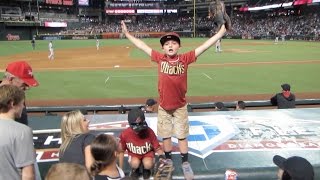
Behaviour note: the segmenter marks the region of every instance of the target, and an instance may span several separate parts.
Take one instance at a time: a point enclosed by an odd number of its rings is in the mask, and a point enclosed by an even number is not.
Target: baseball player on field
[[[215,52],[218,53],[222,52],[221,47],[221,37],[215,44]]]
[[[99,50],[100,43],[99,40],[100,39],[96,39],[96,49]]]
[[[33,51],[34,49],[35,51],[35,46],[36,46],[35,42],[35,38],[32,38],[31,43]]]
[[[52,41],[50,41],[48,46],[49,50],[49,57],[48,55],[49,60],[54,60],[54,52],[53,45]]]

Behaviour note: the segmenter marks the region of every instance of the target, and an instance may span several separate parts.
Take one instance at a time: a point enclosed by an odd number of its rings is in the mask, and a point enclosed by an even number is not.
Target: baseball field
[[[48,60],[48,41],[40,40],[36,41],[36,50],[32,50],[31,41],[0,41],[0,67],[3,72],[7,63],[17,60],[27,60],[33,68],[34,74],[40,83],[39,87],[33,88],[27,92],[28,105],[71,105],[94,104],[119,104],[144,103],[146,98],[153,97],[158,99],[157,86],[157,65],[151,62],[149,57],[135,47],[127,40],[100,40],[100,50],[95,49],[95,40],[59,40],[53,41],[55,52],[55,57],[53,61]],[[271,41],[255,40],[222,40],[222,53],[215,53],[215,47],[212,47],[199,57],[196,63],[192,64],[189,68],[187,102],[203,102],[243,100],[265,100],[281,90],[280,85],[288,82],[292,87],[292,92],[296,93],[297,99],[308,98],[320,98],[320,42],[291,41],[275,44]],[[181,53],[195,48],[207,39],[201,38],[182,39]],[[153,48],[162,51],[160,46],[159,39],[142,39]]]

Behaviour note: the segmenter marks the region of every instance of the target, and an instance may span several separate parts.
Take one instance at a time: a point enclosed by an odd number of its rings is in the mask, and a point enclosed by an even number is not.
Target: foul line
[[[106,86],[107,84],[107,83],[110,77],[109,78],[109,75],[105,81]]]
[[[209,79],[212,80],[212,78],[208,75],[205,73],[201,73]]]

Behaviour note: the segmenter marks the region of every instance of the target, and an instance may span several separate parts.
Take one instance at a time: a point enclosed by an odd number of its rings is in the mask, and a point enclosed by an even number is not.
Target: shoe
[[[185,162],[183,163],[182,164],[182,168],[184,175],[185,179],[188,180],[193,180],[194,176],[194,174],[191,167],[189,162]]]
[[[138,180],[140,175],[139,171],[139,167],[138,169],[132,169],[130,173],[130,177],[134,180]]]
[[[145,169],[143,169],[142,176],[143,174],[143,179],[145,180],[150,179],[151,174],[151,170]]]

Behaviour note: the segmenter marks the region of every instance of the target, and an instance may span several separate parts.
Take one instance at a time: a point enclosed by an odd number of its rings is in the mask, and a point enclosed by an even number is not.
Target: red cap
[[[9,63],[6,69],[6,71],[24,81],[28,86],[33,87],[37,86],[39,85],[38,81],[34,78],[31,66],[26,62],[24,61],[18,61],[10,63]]]
[[[166,34],[160,38],[160,42],[162,46],[164,45],[166,41],[173,40],[177,42],[178,42],[179,46],[180,44],[180,38],[178,34],[173,32],[169,33]]]

